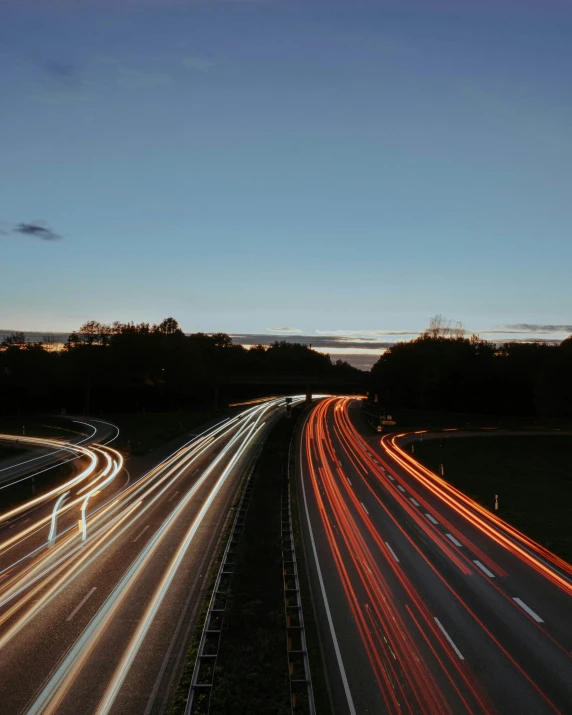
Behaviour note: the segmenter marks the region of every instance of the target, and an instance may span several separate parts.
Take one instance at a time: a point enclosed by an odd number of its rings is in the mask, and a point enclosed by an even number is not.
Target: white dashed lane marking
[[[462,547],[462,545],[455,537],[448,533],[446,533],[446,537],[455,545],[458,547]]]
[[[361,501],[360,503],[364,510],[367,515],[369,515],[369,513],[367,509],[363,503]]]
[[[438,525],[439,523],[431,514],[427,513],[425,515],[433,524]]]
[[[414,504],[414,506],[418,507],[421,505],[412,497],[410,497],[410,501]]]
[[[449,635],[437,617],[434,617],[434,619],[441,630],[452,647],[459,658],[459,659],[464,660],[463,656]]]
[[[70,614],[66,619],[66,621],[71,621],[77,613],[82,607],[94,592],[97,589],[94,586]]]
[[[514,597],[513,600],[529,615],[538,623],[544,623],[543,619],[539,616],[523,602],[520,598]]]
[[[143,530],[135,537],[137,538],[133,539],[133,543],[135,543],[145,532],[149,527],[149,525],[148,525],[143,528]]]
[[[400,563],[399,562],[399,560],[395,553],[391,547],[388,543],[389,542],[385,542],[386,545],[396,562]]]
[[[397,487],[401,492],[405,493],[406,490],[400,485],[398,483]]]
[[[488,577],[493,578],[494,578],[494,574],[488,569],[478,560],[473,560],[476,566],[484,572]]]

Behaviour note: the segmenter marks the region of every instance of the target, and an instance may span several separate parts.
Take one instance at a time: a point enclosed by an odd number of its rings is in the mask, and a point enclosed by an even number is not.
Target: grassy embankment
[[[279,422],[267,440],[254,471],[252,492],[243,532],[236,554],[235,573],[230,583],[209,715],[287,715],[291,712],[286,645],[286,630],[281,552],[281,492],[286,473],[289,446],[298,411],[294,409],[292,419]],[[319,646],[305,576],[305,567],[301,547],[297,543],[297,556],[299,563],[305,622],[312,667],[320,660]],[[206,611],[206,603],[192,641],[186,666],[171,714],[182,714]],[[318,715],[326,715],[329,711],[328,698],[314,677]],[[227,543],[222,540],[222,551]]]
[[[545,436],[532,434],[525,437],[513,437],[495,436],[433,440],[415,443],[414,457],[437,473],[441,461],[444,465],[445,479],[479,503],[490,509],[494,509],[494,495],[499,494],[499,516],[557,555],[572,563],[572,472],[570,468],[572,453],[572,436]]]

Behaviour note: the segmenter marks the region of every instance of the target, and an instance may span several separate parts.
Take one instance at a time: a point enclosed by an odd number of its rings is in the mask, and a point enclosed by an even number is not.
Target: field
[[[533,433],[529,436],[493,436],[458,439],[431,440],[415,444],[415,457],[435,472],[443,462],[445,479],[484,506],[493,509],[495,493],[499,495],[499,516],[547,548],[572,563],[572,470],[570,464],[572,453],[572,436],[541,436]]]

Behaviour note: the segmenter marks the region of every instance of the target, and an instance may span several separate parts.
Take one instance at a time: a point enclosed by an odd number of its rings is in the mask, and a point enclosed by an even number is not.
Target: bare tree
[[[459,339],[465,336],[466,331],[460,321],[454,323],[449,319],[445,318],[442,314],[437,314],[430,318],[429,327],[424,331],[423,336],[433,338],[442,338]]]

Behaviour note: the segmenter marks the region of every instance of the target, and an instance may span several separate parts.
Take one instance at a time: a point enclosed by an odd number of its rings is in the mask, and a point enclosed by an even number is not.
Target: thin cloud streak
[[[522,323],[520,324],[513,324],[500,327],[497,329],[487,331],[483,331],[483,333],[494,334],[504,334],[508,333],[523,334],[531,334],[538,333],[542,334],[551,333],[572,333],[572,325],[538,324],[530,324]]]
[[[9,233],[35,237],[48,242],[60,240],[64,237],[50,228],[49,225],[42,221],[37,221],[32,223],[22,222],[14,226]]]
[[[269,327],[266,329],[274,333],[281,334],[300,334],[303,332],[301,329],[292,327]]]

